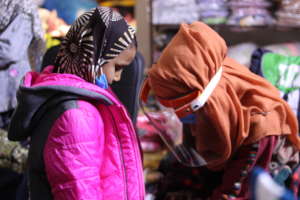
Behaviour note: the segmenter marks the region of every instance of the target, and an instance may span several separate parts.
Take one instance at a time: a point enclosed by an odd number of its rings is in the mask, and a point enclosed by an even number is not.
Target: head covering
[[[202,91],[222,65],[223,69],[221,80],[206,103],[204,107],[196,111],[197,123],[192,126],[192,131],[195,138],[197,151],[201,153],[210,164],[208,167],[212,169],[219,169],[223,167],[226,162],[237,150],[242,145],[252,144],[269,135],[281,135],[286,134],[291,142],[300,150],[300,141],[298,135],[298,129],[297,120],[292,111],[286,102],[280,98],[279,93],[275,87],[262,78],[252,73],[245,67],[239,64],[232,59],[227,57],[227,47],[225,41],[214,31],[208,26],[200,22],[196,22],[190,25],[183,24],[178,32],[171,41],[162,54],[157,63],[153,65],[149,72],[149,82],[154,94],[160,98],[167,99],[171,99],[182,96],[197,90]]]
[[[74,74],[92,83],[95,83],[95,79],[100,75],[100,67],[112,59],[116,57],[123,51],[136,42],[135,37],[135,29],[128,25],[121,15],[110,8],[104,7],[98,7],[85,13],[79,17],[71,27],[65,38],[62,42],[61,48],[57,57],[56,61],[57,73],[67,73]]]
[[[0,33],[9,25],[11,21],[13,21],[16,16],[22,13],[30,16],[32,21],[32,25],[33,39],[30,45],[28,50],[30,62],[32,68],[36,69],[40,67],[42,59],[43,54],[45,49],[44,38],[44,33],[42,29],[41,22],[38,13],[38,8],[35,2],[30,0],[0,0]]]

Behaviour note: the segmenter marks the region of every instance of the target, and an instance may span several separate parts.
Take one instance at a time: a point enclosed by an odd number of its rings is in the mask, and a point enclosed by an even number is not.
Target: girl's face
[[[124,67],[128,66],[133,60],[135,56],[136,52],[136,47],[132,47],[130,48],[125,50],[118,55],[118,56],[111,60],[107,63],[102,66],[104,74],[105,74],[108,82],[110,84],[114,81],[119,81],[121,78],[122,72]]]

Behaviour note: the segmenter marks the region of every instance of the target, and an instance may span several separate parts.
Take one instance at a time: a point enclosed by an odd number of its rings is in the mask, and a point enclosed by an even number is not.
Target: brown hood
[[[281,135],[286,134],[295,146],[300,149],[300,140],[298,136],[298,126],[296,118],[287,103],[280,98],[279,93],[276,88],[262,78],[252,73],[245,67],[227,57],[227,47],[225,41],[214,31],[208,26],[200,22],[196,22],[190,25],[183,24],[178,32],[166,48],[157,63],[153,65],[149,72],[149,81],[155,95],[164,99],[171,99],[179,97],[197,90],[202,91],[222,65],[223,69],[222,77],[218,85],[204,107],[197,112],[197,123],[193,128],[197,144],[197,150],[206,156],[207,160],[211,161],[211,169],[220,169],[232,155],[241,145],[253,143],[268,135]]]

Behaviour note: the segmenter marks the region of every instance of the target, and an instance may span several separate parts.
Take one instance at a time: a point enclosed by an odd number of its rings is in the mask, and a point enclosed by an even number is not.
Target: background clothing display
[[[4,0],[0,2],[0,80],[1,86],[0,91],[1,95],[0,102],[0,128],[7,128],[11,115],[17,103],[16,100],[16,94],[20,81],[26,72],[30,71],[31,69],[39,71],[42,57],[44,50],[43,33],[38,13],[37,6],[34,2],[22,0]]]
[[[200,20],[208,24],[224,24],[226,21],[229,14],[229,12],[227,2],[226,0],[198,0],[197,2],[199,17]]]
[[[21,19],[15,20],[19,14],[24,16],[19,18],[28,18],[23,20],[27,24],[27,29],[22,31],[26,32],[23,37],[28,39],[28,33],[32,37],[29,42],[29,46],[22,51],[27,51],[32,69],[39,71],[39,69],[41,62],[42,56],[44,52],[44,34],[38,12],[38,8],[36,2],[31,0],[2,0],[0,3],[0,33],[4,31],[9,25],[12,21],[16,20],[17,21]],[[3,42],[9,38],[3,38],[2,41]],[[10,40],[15,39],[13,36]],[[10,30],[17,31],[10,28]],[[19,21],[14,23],[20,23]],[[4,48],[3,51],[7,51]],[[23,56],[23,54],[20,55]],[[17,24],[20,25],[22,24]],[[29,39],[25,40],[26,41]]]
[[[0,100],[0,112],[5,112],[15,108],[17,104],[15,96],[20,81],[26,72],[30,71],[31,69],[28,56],[27,51],[31,42],[33,38],[33,34],[31,32],[31,28],[32,24],[29,15],[21,14],[16,17],[6,29],[0,34],[1,40],[0,47],[0,65],[2,68],[0,72],[0,78],[2,86],[0,90],[3,96]],[[22,38],[22,43],[15,39],[17,38]],[[13,35],[17,37],[15,38],[10,36]]]
[[[73,0],[71,4],[69,1],[53,0],[45,0],[43,6],[45,8],[49,10],[56,10],[58,14],[59,18],[60,17],[69,24],[72,24],[75,20],[78,17],[85,12],[93,8],[97,7],[97,3],[93,0]]]
[[[277,24],[281,26],[290,26],[295,27],[300,26],[300,21],[299,23],[300,17],[300,1],[298,0],[282,0],[282,2],[280,8],[276,13],[278,20]]]
[[[177,24],[183,22],[191,23],[192,22],[198,20],[199,17],[197,3],[196,5],[196,0],[187,0],[183,1],[179,0],[172,0],[168,1],[162,0],[153,0],[152,4],[153,8],[152,20],[154,24]]]
[[[271,2],[270,2],[266,0],[256,0],[252,1],[244,0],[230,0],[229,3],[230,8],[232,12],[228,19],[227,23],[230,25],[247,26],[261,26],[270,25],[274,23],[274,20],[270,13],[268,9],[271,5]]]

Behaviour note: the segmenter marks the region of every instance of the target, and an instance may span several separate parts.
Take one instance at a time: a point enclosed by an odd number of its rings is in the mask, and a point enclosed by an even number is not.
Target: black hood
[[[26,139],[32,134],[33,130],[43,116],[46,115],[49,109],[54,109],[60,103],[70,100],[85,100],[110,105],[113,103],[107,97],[101,94],[85,89],[78,88],[67,86],[52,86],[30,87],[25,87],[21,86],[18,91],[17,96],[18,105],[13,115],[9,128],[8,138],[13,141],[21,141]]]

